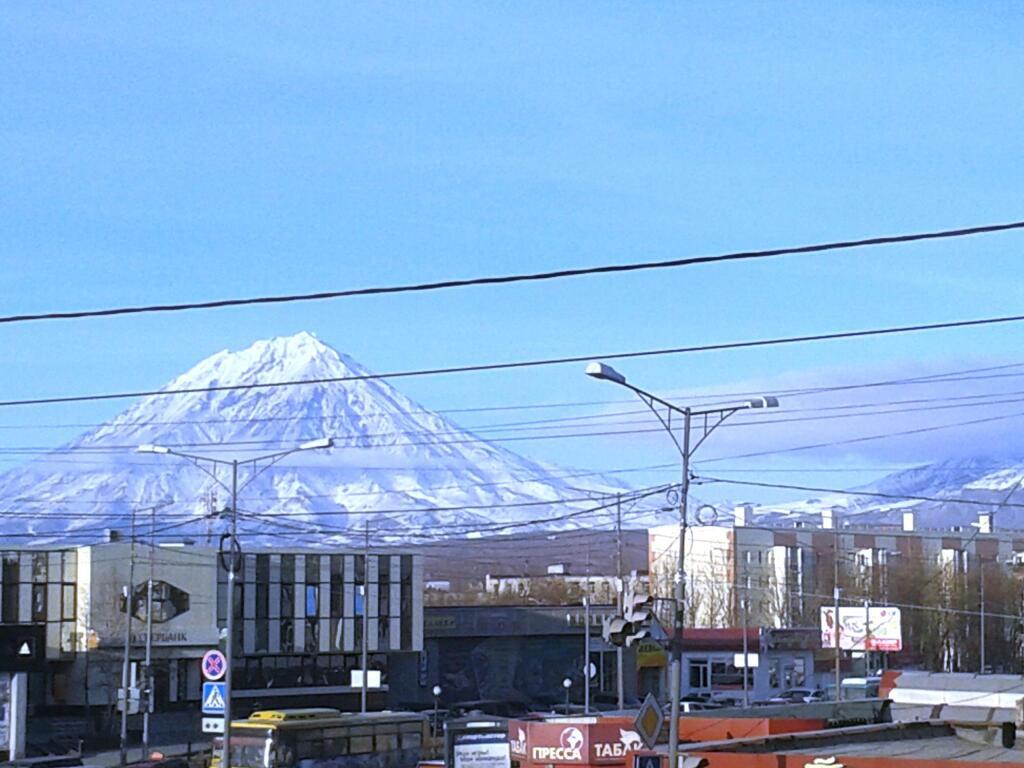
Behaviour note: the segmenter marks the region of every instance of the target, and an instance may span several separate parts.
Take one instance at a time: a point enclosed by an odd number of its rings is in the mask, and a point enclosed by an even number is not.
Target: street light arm
[[[161,447],[160,451],[146,450],[140,450],[140,452],[153,453],[157,453],[161,455],[171,455],[188,461],[205,473],[227,492],[231,493],[231,488],[217,477],[216,472],[208,469],[202,462],[207,462],[211,464],[215,467],[219,465],[225,465],[230,466],[231,462],[206,456],[185,453],[167,448]],[[140,448],[147,448],[151,446],[143,446]]]
[[[685,414],[685,410],[672,406],[642,390],[628,385],[624,385],[633,390],[638,396],[658,419],[673,442],[681,456],[685,456],[685,450],[677,438],[672,428],[671,421],[671,413],[674,412]],[[654,406],[656,402],[669,408],[669,415],[668,419],[662,416],[658,409]]]
[[[727,409],[720,409],[712,411],[705,411],[697,415],[704,415],[704,419],[703,434],[691,448],[691,454],[696,451],[709,436],[728,418],[738,411],[743,409],[740,406]],[[718,420],[709,426],[707,417],[710,415],[718,415]]]
[[[246,459],[242,463],[253,465],[254,471],[239,488],[243,488],[259,475],[284,458],[290,455],[302,451],[333,447],[333,438],[323,438],[317,440],[309,441],[289,450],[276,452]],[[215,472],[210,471],[202,462],[210,463],[215,467],[219,465],[231,466],[236,462],[200,455],[186,453],[162,446],[148,445],[138,447],[137,452],[170,455],[187,460],[209,476],[220,486],[231,494],[232,488],[218,478]],[[267,462],[265,466],[257,469],[255,465],[261,462]]]
[[[325,438],[317,440],[309,441],[291,449],[246,459],[244,463],[253,465],[253,473],[239,486],[239,490],[243,489],[262,473],[286,457],[298,452],[333,447],[333,438]],[[260,468],[256,469],[256,464],[260,462],[267,462]]]
[[[657,418],[671,438],[681,456],[685,456],[685,450],[674,434],[671,423],[671,414],[676,413],[685,416],[686,410],[628,382],[626,378],[613,369],[600,363],[592,363],[587,369],[587,374],[595,378],[612,383],[632,391],[651,411]],[[668,418],[664,417],[659,411],[656,404],[665,408],[668,412]]]

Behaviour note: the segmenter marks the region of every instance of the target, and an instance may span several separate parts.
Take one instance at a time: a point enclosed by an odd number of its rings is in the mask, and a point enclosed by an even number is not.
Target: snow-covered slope
[[[861,525],[883,524],[901,525],[903,511],[912,510],[917,514],[917,526],[932,528],[965,527],[978,520],[979,512],[993,512],[999,528],[1024,529],[1024,459],[1019,457],[990,455],[944,461],[896,472],[848,494],[840,494],[788,504],[759,507],[756,512],[760,521],[782,523],[787,520],[815,518],[826,507],[841,506],[851,514],[849,521]]]
[[[342,382],[176,394],[142,399],[115,418],[62,448],[0,475],[0,515],[5,533],[35,532],[46,538],[69,531],[102,533],[104,527],[125,531],[131,510],[170,500],[157,525],[176,535],[200,536],[221,530],[223,522],[209,520],[208,511],[225,507],[229,495],[200,469],[175,456],[138,454],[135,447],[149,443],[227,460],[292,449],[305,441],[325,436],[335,437],[337,448],[292,454],[245,486],[238,502],[244,531],[309,546],[333,538],[359,538],[364,523],[371,525],[376,540],[400,536],[413,541],[435,536],[503,532],[496,524],[559,516],[594,505],[583,499],[622,489],[615,481],[553,470],[474,436],[446,418],[415,403],[385,381],[365,378],[369,371],[306,332],[293,336],[260,341],[240,352],[218,352],[167,384],[164,391],[299,380],[349,378]],[[549,526],[562,528],[595,523],[590,519],[551,521]],[[239,478],[245,483],[253,468],[243,463]],[[218,479],[230,485],[229,470],[221,467]]]

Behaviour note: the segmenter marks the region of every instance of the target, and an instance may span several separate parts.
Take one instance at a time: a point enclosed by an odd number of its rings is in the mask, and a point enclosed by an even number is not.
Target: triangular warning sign
[[[29,642],[24,641],[19,648],[18,653],[19,656],[31,656],[33,655],[31,646]]]
[[[225,706],[225,703],[219,686],[211,686],[209,693],[203,703],[203,709],[212,710],[223,710]]]

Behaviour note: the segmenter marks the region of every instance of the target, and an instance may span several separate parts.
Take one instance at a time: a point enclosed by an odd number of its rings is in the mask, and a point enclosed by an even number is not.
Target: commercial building
[[[420,667],[408,678],[396,683],[407,697],[405,704],[416,709],[433,705],[432,689],[435,684],[441,687],[440,704],[444,706],[475,701],[500,702],[518,704],[522,713],[530,709],[562,709],[565,699],[563,679],[571,680],[569,695],[574,705],[583,703],[587,613],[581,606],[457,606],[427,607],[424,619],[424,651]],[[614,605],[594,605],[589,612],[590,660],[594,672],[591,682],[591,701],[605,709],[616,702],[618,686],[616,649],[601,640],[602,620],[616,612]],[[623,649],[624,695],[628,702],[637,698],[637,648]]]
[[[746,674],[746,696],[749,703],[767,700],[791,688],[818,688],[818,676],[815,672],[815,653],[819,647],[818,632],[814,629],[749,628],[746,632],[748,641],[744,645],[742,629],[691,628],[683,634],[681,695],[710,695],[719,700],[731,700],[742,704],[744,691],[744,674]]]
[[[10,549],[0,554],[0,617],[3,623],[40,624],[46,627],[47,671],[30,676],[29,708],[37,724],[47,715],[79,723],[68,727],[81,733],[101,734],[114,732],[129,614],[132,675],[139,676],[148,638],[152,654],[153,707],[156,712],[181,712],[186,720],[197,714],[201,688],[199,661],[205,651],[219,646],[226,621],[226,574],[214,549],[192,545],[151,547],[116,541],[101,545],[44,550]],[[344,708],[358,705],[359,689],[351,687],[352,670],[360,668],[365,610],[369,667],[381,671],[382,687],[372,693],[371,704],[381,707],[388,702],[391,670],[404,662],[414,668],[423,646],[422,565],[419,556],[397,553],[281,549],[246,553],[236,585],[235,706],[239,715],[257,706],[316,702]],[[123,597],[134,560],[133,587],[129,601]],[[150,579],[152,583],[151,631],[146,627]]]

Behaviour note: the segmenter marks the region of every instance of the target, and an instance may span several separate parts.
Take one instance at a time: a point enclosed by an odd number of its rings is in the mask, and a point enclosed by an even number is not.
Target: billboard
[[[512,758],[525,765],[544,766],[556,764],[605,765],[622,765],[628,751],[643,749],[643,740],[626,717],[608,717],[602,722],[594,722],[593,718],[567,718],[560,722],[509,721],[509,742]]]
[[[821,644],[822,648],[835,648],[836,643],[835,638],[838,631],[840,649],[852,651],[898,652],[902,650],[901,616],[899,608],[873,606],[869,607],[840,606],[837,623],[834,606],[821,607],[820,614]]]

